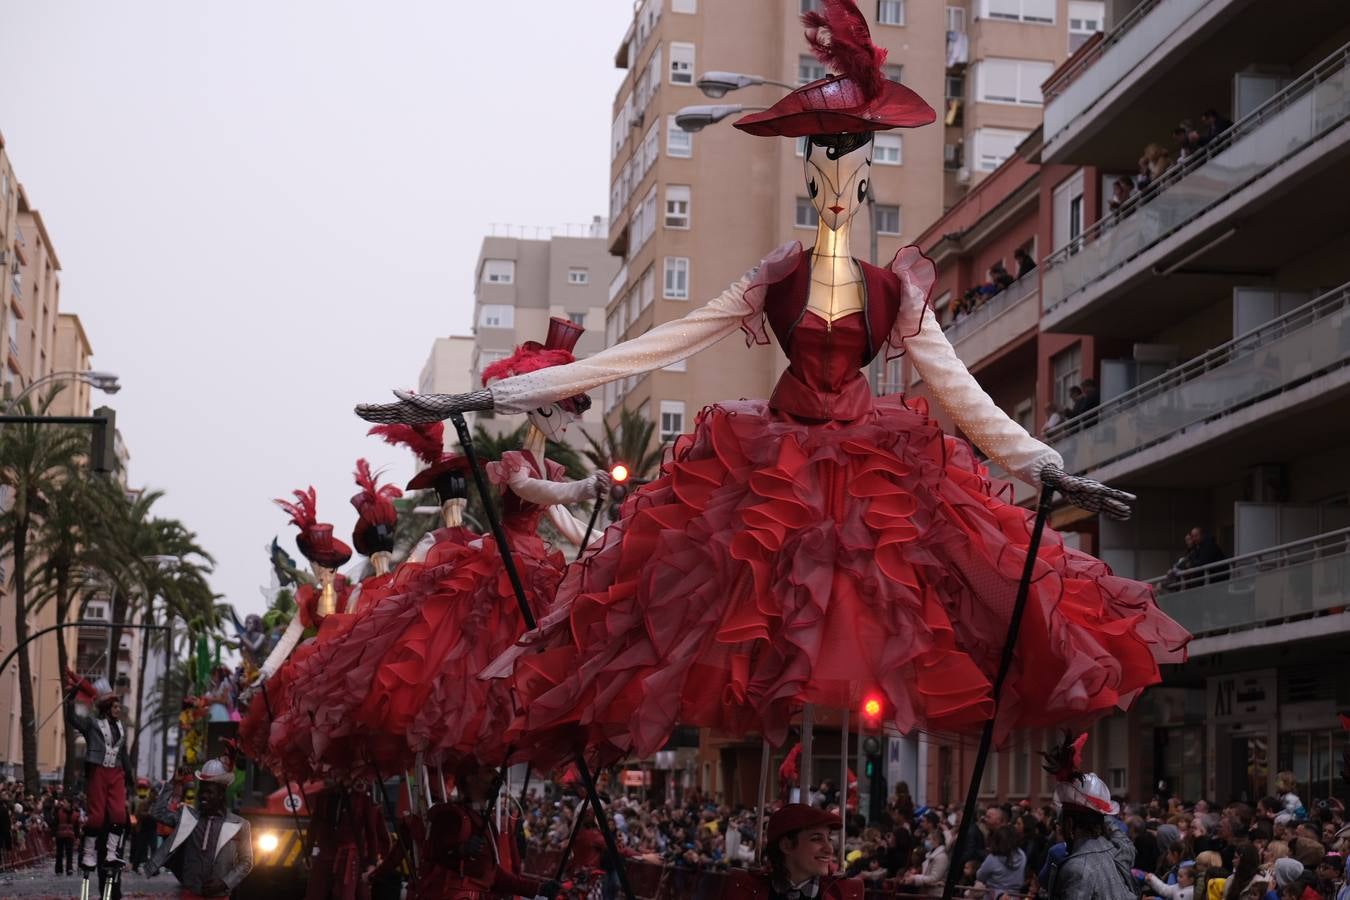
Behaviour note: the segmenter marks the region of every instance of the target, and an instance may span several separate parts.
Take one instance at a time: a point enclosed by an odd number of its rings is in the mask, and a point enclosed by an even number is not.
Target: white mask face
[[[867,197],[873,148],[872,138],[870,134],[819,135],[808,138],[804,156],[804,170],[807,192],[824,225],[832,231],[838,231],[860,210]]]
[[[562,409],[557,403],[552,405],[535,409],[527,415],[529,422],[545,435],[547,439],[555,441],[561,440],[568,426],[579,419],[577,415]]]

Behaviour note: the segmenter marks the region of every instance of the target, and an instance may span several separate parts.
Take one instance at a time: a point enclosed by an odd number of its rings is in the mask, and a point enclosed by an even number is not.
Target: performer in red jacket
[[[864,886],[862,880],[836,877],[830,874],[838,855],[832,835],[843,827],[838,815],[801,804],[788,804],[773,814],[768,821],[765,846],[770,865],[768,869],[760,872],[736,871],[732,873],[723,900],[863,900]]]
[[[426,871],[421,874],[417,895],[424,898],[436,897],[442,900],[485,900],[498,897],[554,898],[561,887],[557,881],[545,881],[514,871],[516,862],[506,854],[491,821],[483,813],[495,789],[495,770],[468,756],[456,771],[457,801],[437,804],[428,811],[428,829]]]

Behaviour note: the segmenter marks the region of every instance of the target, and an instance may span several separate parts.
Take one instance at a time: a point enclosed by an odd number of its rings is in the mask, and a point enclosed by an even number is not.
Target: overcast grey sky
[[[219,562],[213,585],[242,611],[260,610],[269,568],[262,548],[278,533],[294,555],[293,530],[270,500],[312,483],[318,490],[320,517],[350,539],[353,461],[364,454],[401,483],[413,469],[407,454],[375,443],[350,411],[356,401],[383,399],[392,386],[414,386],[434,336],[468,332],[477,246],[491,223],[546,225],[585,221],[606,211],[610,106],[622,73],[611,62],[631,16],[631,0],[461,2],[457,0],[83,0],[0,0],[0,127],[18,176],[44,216],[62,265],[62,310],[80,314],[94,347],[96,367],[119,373],[125,389],[111,400],[130,450],[132,482],[168,492],[158,511],[185,520]]]

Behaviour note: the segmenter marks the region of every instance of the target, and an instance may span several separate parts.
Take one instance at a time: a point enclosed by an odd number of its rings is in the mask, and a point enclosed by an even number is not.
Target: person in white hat
[[[121,722],[122,705],[106,679],[101,678],[92,684],[67,669],[66,676],[69,688],[97,712],[93,717],[77,714],[72,703],[65,703],[67,724],[84,737],[86,744],[86,780],[87,814],[80,860],[81,869],[92,870],[98,866],[97,840],[106,833],[104,864],[111,866],[124,864],[118,855],[121,834],[129,820],[127,801],[128,789],[135,781],[129,758],[126,729]]]
[[[253,861],[249,822],[226,809],[226,789],[234,780],[234,770],[218,758],[207,761],[196,775],[198,783],[198,812],[185,806],[170,838],[161,845],[146,865],[145,874],[152,878],[166,865],[179,879],[182,898],[212,898],[229,896],[252,870]]]
[[[1047,886],[1050,900],[1134,900],[1138,895],[1132,869],[1136,850],[1116,818],[1120,810],[1103,781],[1094,773],[1081,771],[1081,754],[1088,735],[1083,734],[1073,741],[1066,732],[1064,742],[1047,753],[1045,769],[1057,778],[1053,796],[1060,831],[1067,846],[1068,856],[1052,872]]]

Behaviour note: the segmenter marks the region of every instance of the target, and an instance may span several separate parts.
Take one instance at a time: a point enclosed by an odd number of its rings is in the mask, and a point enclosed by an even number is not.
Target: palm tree
[[[15,630],[13,640],[18,648],[21,729],[25,790],[36,794],[39,790],[38,752],[31,665],[27,647],[30,600],[28,589],[29,543],[35,529],[40,526],[51,512],[50,499],[61,482],[69,477],[89,449],[88,436],[69,428],[38,423],[8,424],[0,432],[0,483],[11,492],[11,506],[0,515],[0,552],[7,552],[12,562],[12,578],[15,607]],[[20,404],[20,414],[45,416],[59,391],[52,390],[34,407],[29,397]]]
[[[661,446],[651,449],[655,425],[633,410],[623,408],[620,413],[618,428],[612,428],[608,420],[604,421],[603,440],[598,440],[589,433],[585,435],[590,446],[584,454],[596,468],[608,470],[621,463],[628,468],[631,480],[648,480],[656,474],[659,469],[663,453]]]
[[[49,602],[55,605],[55,624],[68,623],[81,596],[98,585],[89,575],[107,568],[116,559],[109,554],[110,542],[103,526],[115,520],[117,506],[124,501],[120,487],[107,479],[77,467],[56,484],[49,498],[48,512],[32,546],[32,556],[39,561],[31,577],[36,588],[29,606],[31,613],[41,612]],[[65,758],[63,781],[67,790],[73,790],[76,774],[76,731],[67,727],[64,731]],[[64,672],[71,666],[66,638],[58,632],[57,656],[59,670]]]

